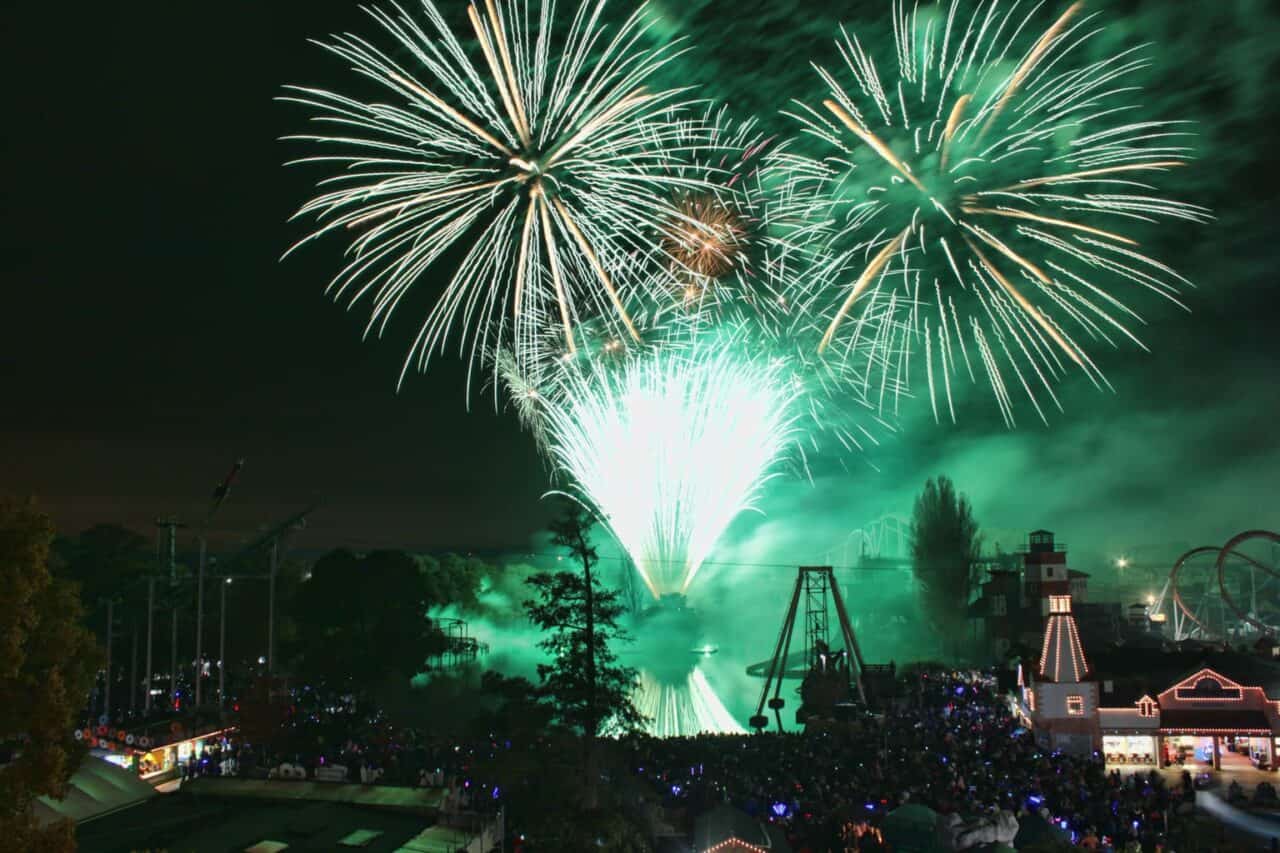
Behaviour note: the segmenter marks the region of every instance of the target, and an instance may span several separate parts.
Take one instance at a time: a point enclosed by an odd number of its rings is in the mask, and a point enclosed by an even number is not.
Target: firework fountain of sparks
[[[798,437],[801,391],[789,371],[787,361],[752,346],[747,334],[724,328],[704,334],[683,329],[662,345],[606,357],[568,357],[534,384],[507,369],[509,391],[524,402],[519,411],[534,429],[547,454],[568,479],[567,492],[590,508],[631,558],[653,597],[686,592],[719,537],[738,514],[755,508],[764,484],[777,475]]]
[[[422,0],[422,22],[400,7],[367,10],[388,37],[389,52],[354,34],[337,35],[321,45],[391,97],[369,102],[326,90],[292,86],[284,100],[305,105],[325,132],[289,137],[327,150],[296,161],[340,169],[296,215],[317,217],[318,226],[294,248],[334,231],[351,234],[347,262],[330,285],[335,297],[371,303],[367,331],[380,333],[419,277],[452,250],[462,257],[426,317],[402,369],[425,366],[456,332],[471,364],[500,347],[508,347],[523,364],[540,358],[548,327],[558,330],[562,348],[576,349],[572,328],[586,317],[602,316],[621,337],[640,339],[626,303],[648,281],[647,264],[662,261],[648,234],[678,219],[671,199],[680,191],[698,191],[697,182],[679,173],[682,152],[697,141],[697,122],[682,118],[685,90],[647,91],[646,80],[678,54],[676,46],[645,47],[649,25],[643,7],[611,32],[601,21],[604,2],[583,1],[568,22],[555,18],[551,1],[483,0],[467,7],[478,63],[430,0]]]
[[[680,681],[671,683],[642,668],[634,699],[637,710],[649,721],[646,728],[649,733],[658,737],[684,736],[708,732],[725,733],[744,733],[745,730],[726,708],[700,668],[695,666],[689,669]]]
[[[839,74],[816,68],[829,91],[819,108],[798,103],[792,114],[829,154],[819,159],[784,151],[770,161],[793,184],[792,211],[823,232],[816,271],[794,289],[800,320],[820,332],[816,353],[869,344],[880,355],[864,360],[863,390],[882,409],[896,409],[913,367],[924,369],[935,420],[942,404],[954,421],[953,377],[985,375],[1006,424],[1014,424],[1011,389],[1019,386],[1043,420],[1045,399],[1061,409],[1053,384],[1075,367],[1099,387],[1107,384],[1086,344],[1141,343],[1128,325],[1144,322],[1117,284],[1156,294],[1179,305],[1179,287],[1190,283],[1139,248],[1126,226],[1208,219],[1206,209],[1160,196],[1152,181],[1189,161],[1184,122],[1143,119],[1143,98],[1132,78],[1148,64],[1137,47],[1097,59],[1089,58],[1103,26],[1076,2],[1036,33],[1042,4],[955,1],[926,9],[896,1],[892,7],[894,56],[884,58],[847,30],[837,42],[845,65]],[[888,313],[900,322],[864,321]]]

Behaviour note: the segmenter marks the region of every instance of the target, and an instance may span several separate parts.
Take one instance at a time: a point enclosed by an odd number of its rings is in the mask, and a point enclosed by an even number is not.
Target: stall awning
[[[138,804],[156,795],[156,791],[133,772],[91,755],[86,755],[81,765],[71,777],[66,798],[59,800],[44,796],[38,798],[34,807],[37,819],[44,825],[65,818],[79,823],[102,815]]]

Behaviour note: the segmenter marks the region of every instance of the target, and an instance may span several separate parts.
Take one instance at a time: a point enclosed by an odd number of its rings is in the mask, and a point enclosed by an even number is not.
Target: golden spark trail
[[[891,165],[906,179],[922,192],[927,193],[926,187],[911,173],[909,168],[880,140],[868,130],[862,127],[835,101],[828,99],[823,101],[823,105],[834,114],[856,135]]]
[[[820,355],[829,345],[834,336],[839,325],[860,294],[885,265],[911,231],[909,226],[882,247],[855,282],[848,295],[837,312],[821,341],[817,350]]]
[[[1022,294],[986,257],[979,247],[966,235],[962,235],[964,240],[981,264],[1016,302],[1041,328],[1077,365],[1083,367],[1081,359],[1053,325],[1048,322],[1039,311]]]

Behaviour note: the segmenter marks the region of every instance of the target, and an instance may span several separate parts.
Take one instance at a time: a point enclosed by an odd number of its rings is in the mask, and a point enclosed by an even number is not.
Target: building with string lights
[[[1168,766],[1175,763],[1217,769],[1227,765],[1273,768],[1280,743],[1280,666],[1276,662],[1272,644],[1257,643],[1251,653],[1224,647],[1126,644],[1123,640],[1103,645],[1088,654],[1072,607],[1077,585],[1046,530],[1033,533],[1026,566],[1027,587],[1037,592],[1036,608],[1042,615],[1038,657],[1019,665],[1014,703],[1018,712],[1043,748],[1075,754],[1101,753],[1109,766],[1131,765]]]

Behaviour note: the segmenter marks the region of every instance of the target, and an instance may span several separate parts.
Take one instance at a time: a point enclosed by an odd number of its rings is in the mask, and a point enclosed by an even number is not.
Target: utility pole
[[[177,703],[177,669],[178,609],[175,603],[171,611],[171,663],[170,672],[169,703],[171,710]]]
[[[113,641],[114,603],[113,598],[107,598],[106,659],[106,676],[104,690],[103,713],[110,718],[111,710],[112,652]]]
[[[279,541],[277,537],[271,542],[270,561],[269,594],[268,632],[267,671],[269,675],[274,673],[274,621],[276,582],[279,547]]]
[[[156,526],[166,531],[168,540],[167,545],[170,583],[171,613],[171,658],[169,701],[171,708],[177,699],[177,639],[178,609],[176,597],[177,580],[176,575],[176,530],[185,525],[171,518],[156,520]]]
[[[148,578],[147,627],[146,663],[144,712],[149,713],[152,706],[153,652],[154,595],[155,589],[155,576]]]
[[[133,622],[131,649],[130,682],[129,701],[129,710],[132,714],[136,709],[137,667],[138,631],[137,619],[135,615]]]

